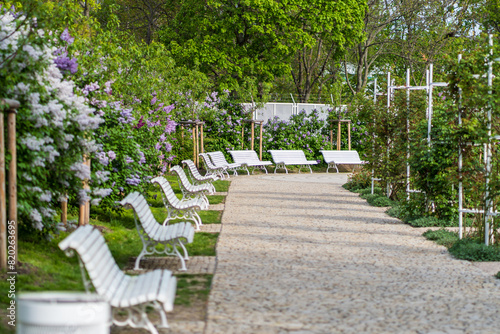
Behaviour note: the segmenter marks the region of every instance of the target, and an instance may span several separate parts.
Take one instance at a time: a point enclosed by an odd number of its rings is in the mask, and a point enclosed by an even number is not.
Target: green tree
[[[353,37],[359,38],[361,27],[360,18],[365,6],[362,1],[291,0],[281,1],[245,0],[234,1],[220,0],[184,0],[171,2],[173,7],[176,3],[179,9],[173,19],[161,32],[161,41],[168,45],[176,59],[192,68],[198,68],[211,77],[218,89],[228,89],[244,98],[250,95],[262,98],[275,77],[291,72],[290,62],[300,49],[316,47],[319,39],[328,37],[328,46],[335,44],[335,49],[345,47]]]

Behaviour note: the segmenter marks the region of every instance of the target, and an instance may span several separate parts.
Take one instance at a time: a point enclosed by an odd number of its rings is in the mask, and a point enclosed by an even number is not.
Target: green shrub
[[[443,229],[438,229],[440,230],[434,230],[436,231],[430,230],[426,231],[423,235],[425,237],[429,240],[435,241],[440,245],[442,245],[448,248],[452,246],[459,240],[458,237],[457,233]]]
[[[385,212],[387,214],[392,217],[397,218],[401,218],[401,207],[399,204],[395,204]]]
[[[500,261],[500,247],[493,245],[488,246],[476,239],[464,238],[454,243],[452,247],[449,248],[450,253],[455,257],[459,259],[471,261]]]
[[[440,219],[436,217],[432,216],[427,216],[423,217],[408,221],[408,224],[414,227],[445,227],[456,226],[455,222],[447,220]]]
[[[344,188],[351,191],[355,192],[362,189],[366,189],[371,187],[371,174],[370,172],[363,169],[351,175],[347,183],[343,185]]]
[[[360,193],[362,195],[366,195],[371,194],[371,187],[369,187],[367,188],[359,189],[354,192],[356,192]],[[378,187],[374,187],[374,194],[383,195],[384,195],[382,188]]]
[[[362,195],[361,197],[367,200],[368,203],[373,206],[380,207],[385,207],[392,206],[394,202],[388,198],[384,195],[374,194],[368,194],[366,195]]]

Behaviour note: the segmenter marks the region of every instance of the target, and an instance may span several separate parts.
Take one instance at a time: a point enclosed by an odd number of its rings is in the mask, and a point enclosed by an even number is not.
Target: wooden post
[[[83,226],[88,224],[89,222],[90,210],[90,203],[91,202],[87,201],[83,203],[80,203],[79,209],[79,213],[78,226]],[[84,156],[83,159],[83,164],[84,164],[90,168],[90,158],[88,161],[86,156]],[[83,180],[83,189],[89,189],[89,180]]]
[[[204,153],[204,140],[203,125],[203,121],[201,124],[201,153]]]
[[[17,207],[17,162],[16,139],[16,110],[12,107],[9,111],[7,119],[8,137],[8,152],[10,153],[11,159],[9,163],[8,178],[8,190],[9,194],[8,213],[8,220],[15,226],[13,235],[16,248],[18,244]],[[18,260],[18,254],[17,249],[14,253],[14,263],[17,264]]]
[[[348,121],[348,149],[351,150],[351,123],[352,122]]]
[[[242,151],[244,148],[244,122],[242,126],[242,132],[241,139]]]
[[[0,111],[0,248],[0,269],[7,269],[7,227],[6,204],[6,196],[5,163],[5,151],[4,128],[4,113]]]
[[[66,227],[67,223],[67,199],[61,202],[61,221]]]
[[[199,157],[199,151],[200,153],[199,146],[199,125],[200,124],[196,123],[196,153],[196,157],[198,161]]]
[[[341,123],[339,120],[338,124],[337,141],[337,150],[341,150]]]
[[[262,139],[263,131],[263,122],[261,122],[260,125],[260,150],[259,148],[260,152],[260,159],[262,162],[262,151],[263,137]]]
[[[195,126],[193,126],[192,130],[193,148],[193,160],[197,167],[199,168],[199,166],[196,151],[196,142],[195,135],[196,129],[195,131]]]
[[[89,224],[90,222],[90,201],[88,201],[86,202],[85,219],[85,225]],[[89,168],[90,171],[91,169],[91,159],[89,158],[86,162],[86,163]],[[90,180],[87,180],[86,184],[85,185],[85,189],[90,189]]]
[[[330,148],[332,151],[333,147],[333,123],[330,123]]]
[[[251,124],[251,150],[254,150],[254,132],[255,132],[254,128],[255,122],[252,121],[250,124]]]

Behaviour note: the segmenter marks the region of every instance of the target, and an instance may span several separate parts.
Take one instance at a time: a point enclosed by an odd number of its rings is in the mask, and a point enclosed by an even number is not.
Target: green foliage
[[[316,36],[323,34],[331,41],[344,48],[350,45],[351,41],[361,38],[362,22],[366,3],[362,1],[312,1],[296,0],[283,3],[272,1],[251,0],[234,4],[218,0],[211,0],[206,3],[192,0],[185,0],[178,2],[167,2],[166,7],[178,8],[173,17],[160,33],[162,42],[168,45],[175,57],[190,68],[197,68],[213,78],[215,85],[219,90],[228,89],[249,100],[251,95],[262,96],[265,92],[265,84],[273,81],[273,78],[289,71],[291,58],[297,50],[314,45]]]
[[[362,169],[352,174],[349,179],[348,182],[343,185],[344,189],[350,190],[356,192],[366,189],[370,189],[370,194],[371,192],[371,179],[372,175],[371,174],[367,169],[363,168]]]
[[[484,261],[500,261],[500,247],[497,245],[491,245],[487,246],[479,240],[475,239],[467,238],[463,238],[455,243],[449,248],[449,252],[455,257],[462,260],[483,262]]]
[[[379,207],[387,207],[392,206],[394,202],[385,196],[386,195],[373,194],[362,195],[361,197],[367,200],[368,203],[374,206]]]
[[[426,231],[423,235],[425,237],[429,240],[435,241],[435,242],[448,248],[449,248],[453,245],[459,240],[458,237],[457,233],[453,232],[444,229],[440,229],[438,230],[434,230],[436,231],[430,230]]]
[[[413,227],[442,227],[457,226],[456,222],[451,221],[447,220],[443,220],[433,216],[425,216],[427,217],[423,217],[408,221],[407,223]]]

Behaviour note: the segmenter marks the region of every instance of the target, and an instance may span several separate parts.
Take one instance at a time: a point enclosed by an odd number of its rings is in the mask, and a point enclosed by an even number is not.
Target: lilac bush
[[[102,186],[97,181],[91,192],[83,189],[83,181],[90,177],[90,170],[83,163],[83,157],[91,155],[98,150],[99,146],[92,138],[92,133],[104,121],[77,91],[74,82],[65,79],[62,72],[74,72],[77,65],[74,60],[65,58],[63,50],[71,41],[71,37],[64,31],[62,38],[56,38],[49,32],[38,29],[21,15],[3,9],[0,13],[0,59],[1,97],[15,99],[22,103],[17,115],[18,151],[18,202],[19,228],[21,232],[56,230],[55,208],[69,196],[75,195],[77,201],[82,202],[88,199],[97,202],[110,191]]]

